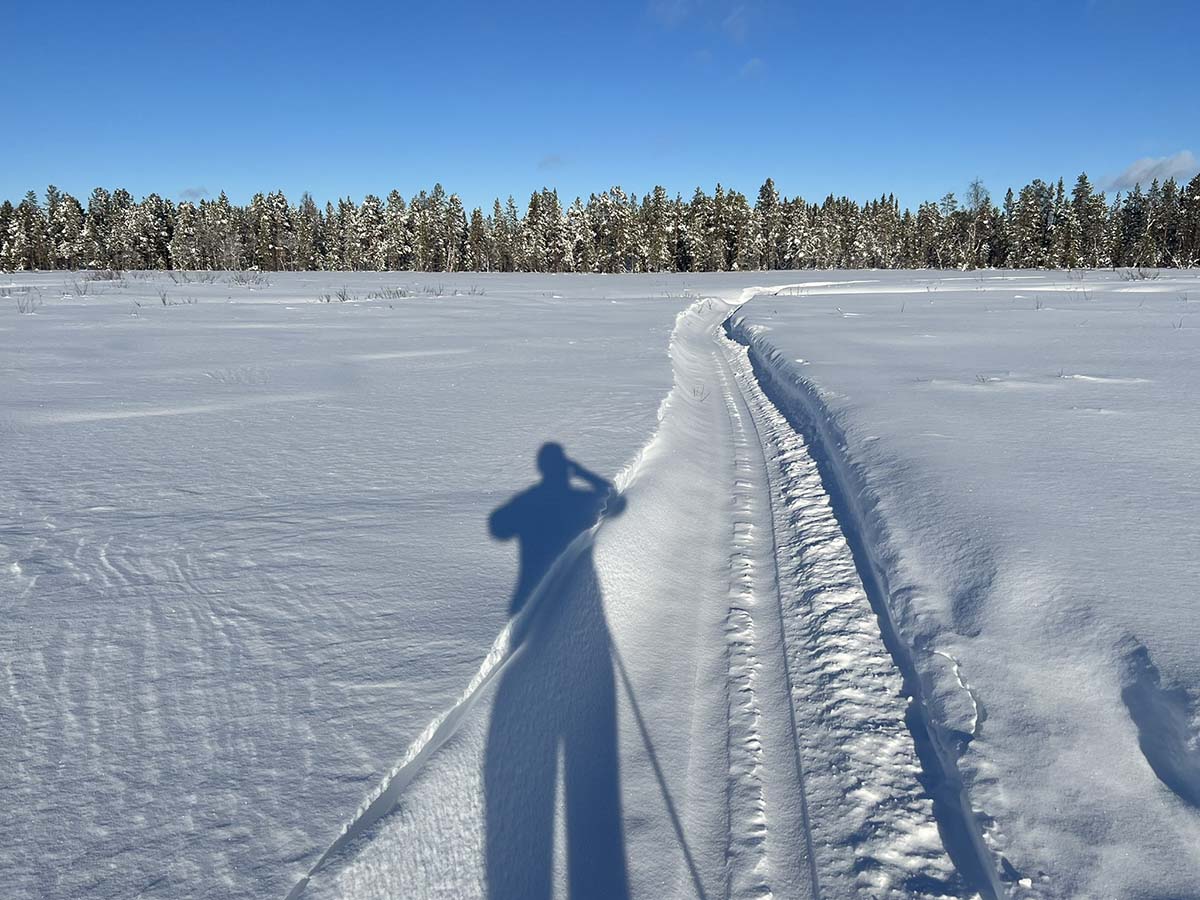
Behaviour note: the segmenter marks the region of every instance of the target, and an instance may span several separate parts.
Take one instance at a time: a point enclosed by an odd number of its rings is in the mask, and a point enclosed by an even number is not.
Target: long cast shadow
[[[518,540],[520,567],[509,610],[516,615],[536,596],[540,605],[521,618],[529,623],[496,688],[485,757],[487,889],[490,900],[541,900],[554,894],[554,841],[558,786],[561,782],[569,897],[620,900],[629,896],[617,750],[616,692],[611,639],[603,611],[603,597],[589,545],[566,565],[552,570],[552,564],[598,517],[620,515],[625,503],[609,482],[569,459],[559,444],[547,443],[536,455],[542,479],[495,510],[489,518],[490,533],[500,540]]]

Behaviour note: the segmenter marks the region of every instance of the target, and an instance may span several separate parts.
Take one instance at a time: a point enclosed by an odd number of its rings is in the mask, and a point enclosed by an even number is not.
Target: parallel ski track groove
[[[767,485],[765,493],[768,514],[765,518],[775,592],[772,601],[779,619],[782,651],[782,673],[785,683],[790,731],[794,738],[798,737],[798,726],[793,703],[795,692],[789,660],[790,656],[783,602],[779,593],[780,575],[776,550],[775,509],[770,468],[766,459],[763,437],[750,405],[732,374],[732,367],[724,350],[718,350],[719,373],[728,397],[741,407],[741,414],[733,422],[735,432],[746,432],[744,421],[748,420],[755,440],[747,442],[757,447],[757,461]],[[814,900],[818,900],[822,895],[814,845],[808,799],[805,785],[806,777],[798,738],[794,744],[792,753],[801,807],[802,825],[805,839],[807,868]],[[713,337],[719,342],[722,334],[719,330]]]
[[[764,751],[761,731],[762,711],[757,689],[762,669],[753,609],[757,604],[757,563],[753,516],[761,500],[755,482],[751,480],[753,464],[737,404],[715,349],[712,356],[721,383],[726,413],[733,428],[734,457],[732,461],[734,492],[729,601],[725,624],[728,704],[728,766],[727,805],[729,810],[726,841],[726,852],[729,865],[727,896],[765,898],[774,896],[767,874],[770,868],[766,850],[767,830],[767,804],[763,779]],[[743,833],[739,835],[735,823],[745,823]],[[743,879],[751,879],[751,884],[742,885]]]

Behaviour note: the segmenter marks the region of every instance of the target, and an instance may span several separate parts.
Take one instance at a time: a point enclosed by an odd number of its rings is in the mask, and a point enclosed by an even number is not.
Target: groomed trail
[[[657,433],[617,481],[625,508],[576,539],[547,574],[522,612],[499,637],[459,703],[433,721],[289,896],[367,898],[701,897],[705,898],[994,897],[1003,895],[948,752],[925,717],[920,693],[874,588],[851,522],[843,531],[818,461],[830,448],[810,450],[795,410],[782,411],[759,362],[726,324],[742,302],[767,289],[750,289],[732,301],[700,300],[679,315],[670,347],[675,384],[661,406]]]

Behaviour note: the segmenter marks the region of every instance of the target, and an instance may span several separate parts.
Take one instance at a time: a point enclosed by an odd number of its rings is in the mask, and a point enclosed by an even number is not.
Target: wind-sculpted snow
[[[1002,887],[1020,897],[1194,897],[1200,880],[1200,818],[1197,814],[1200,671],[1196,568],[1197,417],[1185,414],[1199,388],[1200,278],[1176,272],[1133,282],[1117,273],[940,275],[926,277],[885,273],[871,286],[833,286],[751,301],[733,323],[776,399],[822,440],[828,470],[844,495],[839,515],[859,534],[899,644],[908,649],[942,757],[955,758]]]
[[[0,870],[5,898],[224,897],[484,898],[1193,897],[1200,878],[1200,744],[1195,505],[1200,280],[1185,273],[836,273],[634,277],[354,274],[126,278],[86,288],[72,274],[0,276],[0,287],[43,302],[0,308],[0,428],[7,459],[0,487],[0,795]]]
[[[509,550],[488,536],[487,513],[527,476],[542,442],[557,439],[598,471],[616,472],[644,446],[671,380],[667,346],[683,287],[650,280],[441,277],[441,297],[404,275],[271,275],[269,285],[175,284],[166,275],[93,285],[86,297],[65,296],[75,275],[14,275],[11,290],[36,289],[46,301],[30,316],[0,305],[0,614],[0,798],[0,894],[7,899],[89,897],[282,897],[328,846],[408,746],[464,692],[505,623],[514,567]],[[393,301],[366,298],[396,283],[417,295]],[[318,302],[345,285],[356,302]],[[190,291],[199,303],[164,306],[169,301]]]

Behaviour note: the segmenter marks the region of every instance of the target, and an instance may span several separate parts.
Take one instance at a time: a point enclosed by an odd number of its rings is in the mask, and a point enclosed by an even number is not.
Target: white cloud
[[[748,36],[749,26],[747,10],[743,4],[739,4],[722,20],[721,27],[732,40],[737,43],[743,43]]]
[[[205,186],[194,186],[185,188],[181,190],[179,195],[181,199],[195,200],[207,197],[211,194]]]
[[[743,44],[750,36],[752,21],[762,18],[764,12],[760,0],[688,0],[648,0],[647,9],[649,16],[664,27],[673,28],[688,25],[710,32],[719,32],[735,44]]]
[[[747,60],[741,67],[739,71],[739,77],[743,79],[753,78],[759,76],[763,71],[765,67],[765,62],[760,58],[754,57]]]
[[[652,16],[665,26],[674,27],[682,23],[692,13],[694,5],[692,0],[652,0],[649,4],[649,11]]]
[[[1136,160],[1121,173],[1108,179],[1104,185],[1106,190],[1131,190],[1137,183],[1147,188],[1156,178],[1160,183],[1172,177],[1179,181],[1188,180],[1200,170],[1200,163],[1190,150],[1183,150],[1173,155],[1159,158],[1147,157]]]

